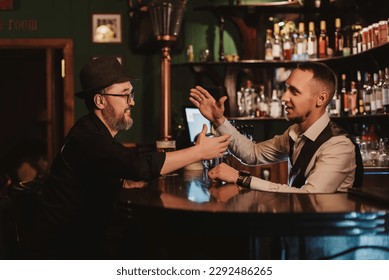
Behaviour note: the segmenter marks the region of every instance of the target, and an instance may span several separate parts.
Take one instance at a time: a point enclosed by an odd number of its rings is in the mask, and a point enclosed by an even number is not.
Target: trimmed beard
[[[302,123],[303,119],[302,117],[298,117],[288,118],[286,115],[286,119],[293,124],[298,124]]]
[[[103,117],[108,126],[113,130],[117,131],[121,131],[130,129],[132,127],[133,121],[131,117],[129,120],[126,120],[124,113],[119,117],[116,118],[114,108],[110,105],[109,104],[106,108],[101,111]]]

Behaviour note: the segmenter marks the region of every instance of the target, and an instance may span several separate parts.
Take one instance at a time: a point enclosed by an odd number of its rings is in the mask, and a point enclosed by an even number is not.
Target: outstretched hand
[[[225,119],[224,114],[225,108],[224,104],[228,96],[222,96],[217,102],[209,92],[200,86],[196,86],[190,90],[190,95],[189,99],[200,111],[202,115],[213,123],[217,127],[223,123]]]
[[[198,136],[196,141],[196,145],[199,149],[198,150],[200,154],[201,159],[204,160],[211,159],[222,156],[228,148],[230,135],[226,134],[221,136],[211,138],[206,136],[207,130],[207,125],[203,123],[203,127],[201,132]]]

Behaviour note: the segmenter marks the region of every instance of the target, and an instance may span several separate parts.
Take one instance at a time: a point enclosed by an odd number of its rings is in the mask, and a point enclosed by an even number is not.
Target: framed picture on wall
[[[0,10],[12,10],[13,8],[13,0],[0,0]]]
[[[95,43],[122,43],[122,21],[121,14],[92,14],[92,41]]]

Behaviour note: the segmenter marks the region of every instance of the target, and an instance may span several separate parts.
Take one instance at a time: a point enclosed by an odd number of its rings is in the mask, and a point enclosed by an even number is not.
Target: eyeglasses
[[[104,93],[100,95],[113,96],[122,97],[126,97],[126,102],[129,103],[130,101],[130,97],[133,101],[135,97],[135,91],[133,88],[130,93],[126,94],[112,94]]]

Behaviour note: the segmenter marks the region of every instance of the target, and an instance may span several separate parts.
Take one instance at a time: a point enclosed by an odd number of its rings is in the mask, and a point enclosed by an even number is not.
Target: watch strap
[[[250,172],[244,170],[240,170],[242,171],[239,171],[238,180],[237,178],[236,184],[241,187],[248,188],[250,188],[251,179]]]

